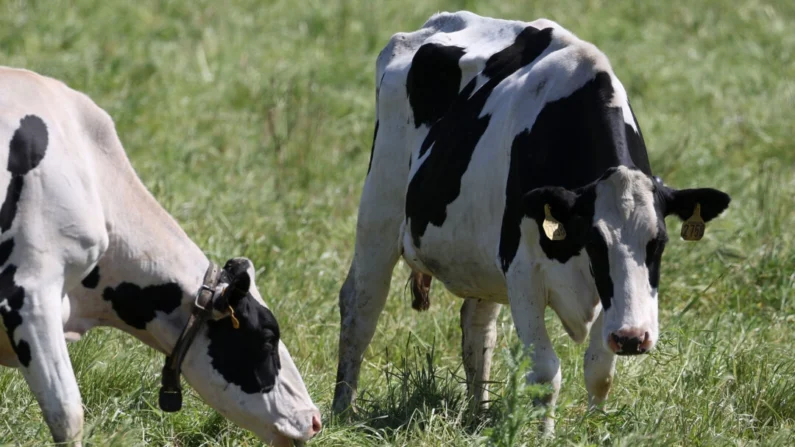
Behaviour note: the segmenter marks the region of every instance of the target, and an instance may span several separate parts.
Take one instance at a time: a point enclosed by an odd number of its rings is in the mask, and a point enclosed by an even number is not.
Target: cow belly
[[[507,304],[507,295],[504,276],[497,266],[494,255],[490,255],[485,245],[473,244],[472,238],[458,239],[449,236],[454,233],[430,227],[420,241],[420,247],[416,247],[408,231],[403,233],[402,242],[404,260],[414,269],[429,275],[443,283],[450,292],[459,297],[466,298],[478,298]]]

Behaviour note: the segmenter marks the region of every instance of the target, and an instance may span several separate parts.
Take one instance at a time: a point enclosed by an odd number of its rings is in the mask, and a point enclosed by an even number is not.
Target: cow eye
[[[262,344],[262,348],[267,351],[271,351],[275,350],[275,349],[278,344],[278,337],[273,334],[269,334],[263,339]]]

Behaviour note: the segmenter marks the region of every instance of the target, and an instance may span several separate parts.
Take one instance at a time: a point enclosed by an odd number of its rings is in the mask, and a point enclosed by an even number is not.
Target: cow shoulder
[[[598,179],[608,168],[623,164],[632,165],[646,159],[644,146],[627,101],[626,92],[614,73],[607,56],[591,43],[582,40],[556,24],[552,24],[555,50],[547,53],[543,62],[531,67],[523,78],[523,83],[511,99],[521,101],[515,120],[510,126],[510,165],[506,188],[506,204],[502,223],[499,257],[503,270],[507,271],[515,256],[521,239],[521,222],[526,217],[521,200],[522,195],[536,188],[547,186],[560,186],[571,189],[581,187]],[[577,237],[553,243],[544,237],[538,220],[539,231],[532,233],[543,253],[543,257],[564,263],[581,252],[583,247]],[[541,28],[550,22],[543,20],[532,23]],[[649,164],[640,162],[641,169]]]
[[[418,80],[409,77],[406,84],[415,127],[428,126],[418,149],[418,156],[424,158],[412,176],[407,190],[406,215],[410,220],[410,231],[415,246],[419,247],[428,225],[442,226],[447,218],[447,207],[461,195],[462,178],[469,169],[473,154],[490,124],[494,113],[484,108],[494,92],[500,90],[504,81],[540,57],[552,42],[552,28],[539,29],[529,25],[484,18],[469,28],[446,37],[445,45],[439,44],[445,40],[439,37],[426,43],[415,53],[409,74],[419,73]],[[463,77],[459,62],[465,55],[467,66],[480,68],[478,74]],[[499,150],[500,142],[490,143],[487,150]],[[413,101],[414,88],[424,100]]]

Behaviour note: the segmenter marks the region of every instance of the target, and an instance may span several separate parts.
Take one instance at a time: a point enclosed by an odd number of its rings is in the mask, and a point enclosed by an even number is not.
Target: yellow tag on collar
[[[683,240],[688,241],[699,241],[703,237],[705,230],[705,224],[700,214],[700,204],[697,202],[692,216],[685,221],[682,225],[680,234]]]
[[[228,308],[230,313],[231,322],[234,329],[239,329],[240,326],[239,321],[236,317],[233,309],[230,305]]]
[[[545,203],[544,207],[545,217],[542,225],[544,232],[548,239],[555,241],[565,240],[566,236],[566,232],[564,226],[551,215],[550,205]]]

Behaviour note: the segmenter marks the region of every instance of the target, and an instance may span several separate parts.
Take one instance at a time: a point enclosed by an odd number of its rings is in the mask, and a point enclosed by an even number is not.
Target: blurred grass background
[[[0,5],[0,64],[27,68],[57,78],[86,93],[111,114],[135,169],[163,206],[178,219],[189,235],[217,262],[239,254],[250,257],[258,267],[257,284],[283,327],[284,337],[324,418],[325,429],[311,445],[659,445],[789,445],[795,437],[795,249],[795,143],[795,2],[752,0],[724,1],[611,2],[599,0],[518,1],[274,0],[195,1],[1,0]],[[729,192],[734,199],[728,213],[710,225],[700,244],[670,243],[665,254],[660,289],[662,338],[654,355],[619,360],[616,383],[603,411],[587,412],[582,369],[583,346],[573,344],[550,312],[548,322],[562,362],[563,382],[555,440],[538,440],[531,402],[516,375],[521,362],[510,355],[517,342],[507,308],[501,312],[495,369],[495,411],[473,422],[467,417],[463,397],[458,310],[462,302],[434,284],[432,310],[419,315],[410,309],[404,268],[396,269],[391,295],[363,367],[361,413],[354,421],[333,421],[329,412],[336,369],[338,326],[337,294],[351,259],[359,195],[366,172],[374,118],[374,62],[392,33],[417,29],[434,12],[461,10],[520,20],[550,17],[605,51],[628,91],[648,145],[654,172],[675,187],[713,186]],[[70,348],[86,408],[88,445],[259,445],[255,438],[230,424],[190,393],[182,413],[167,416],[157,408],[158,375],[163,359],[127,334],[99,328]],[[0,444],[36,446],[52,442],[37,405],[19,372],[0,369]],[[668,231],[677,234],[680,225],[671,218]]]

